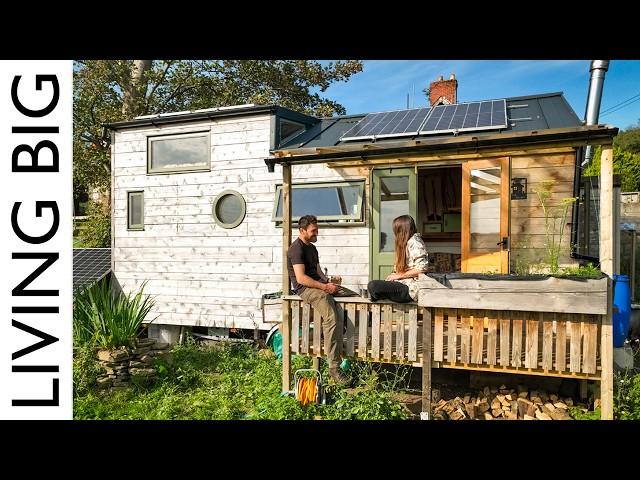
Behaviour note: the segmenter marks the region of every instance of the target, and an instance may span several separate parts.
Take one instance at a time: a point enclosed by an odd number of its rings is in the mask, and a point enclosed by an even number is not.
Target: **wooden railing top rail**
[[[379,304],[383,305],[386,304],[391,305],[395,305],[399,303],[386,300],[373,301],[360,297],[334,297],[335,302],[340,303],[368,304]],[[297,295],[286,295],[281,297],[284,300],[302,301],[301,297]],[[411,305],[418,306],[417,302],[409,302],[405,303],[400,304],[402,305]]]

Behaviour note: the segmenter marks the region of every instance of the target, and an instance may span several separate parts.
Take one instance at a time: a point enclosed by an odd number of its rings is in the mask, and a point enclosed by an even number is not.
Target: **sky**
[[[336,101],[345,107],[348,115],[402,109],[407,107],[407,94],[410,94],[410,107],[425,107],[429,102],[422,91],[441,75],[447,80],[452,72],[458,81],[458,103],[561,91],[580,119],[584,119],[586,101],[589,85],[589,74],[590,60],[502,60],[498,61],[466,60],[447,61],[443,60],[365,60],[363,71],[351,77],[348,82],[335,83],[320,95]],[[605,77],[599,121],[623,129],[640,123],[640,60],[612,60]]]

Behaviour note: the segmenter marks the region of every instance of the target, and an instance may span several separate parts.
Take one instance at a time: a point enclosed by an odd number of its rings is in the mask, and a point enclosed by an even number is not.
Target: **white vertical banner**
[[[71,61],[0,61],[0,157],[2,164],[0,175],[0,218],[2,235],[0,261],[0,306],[2,312],[0,326],[0,419],[72,419],[72,413],[72,165],[72,79],[73,65]]]

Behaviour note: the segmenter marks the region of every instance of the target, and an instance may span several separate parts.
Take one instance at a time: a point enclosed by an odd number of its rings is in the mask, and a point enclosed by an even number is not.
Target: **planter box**
[[[281,323],[282,305],[282,298],[268,299],[263,298],[262,303],[263,323]]]
[[[608,277],[597,279],[589,279],[576,277],[562,278],[540,275],[524,277],[518,276],[469,274],[431,276],[421,275],[418,305],[426,307],[527,311],[569,313],[607,315],[607,301]]]

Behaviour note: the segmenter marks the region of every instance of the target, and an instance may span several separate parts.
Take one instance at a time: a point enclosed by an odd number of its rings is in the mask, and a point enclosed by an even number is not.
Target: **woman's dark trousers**
[[[370,299],[374,301],[386,299],[399,303],[413,302],[413,300],[409,295],[409,288],[402,283],[394,281],[375,280],[368,282],[368,291]]]

